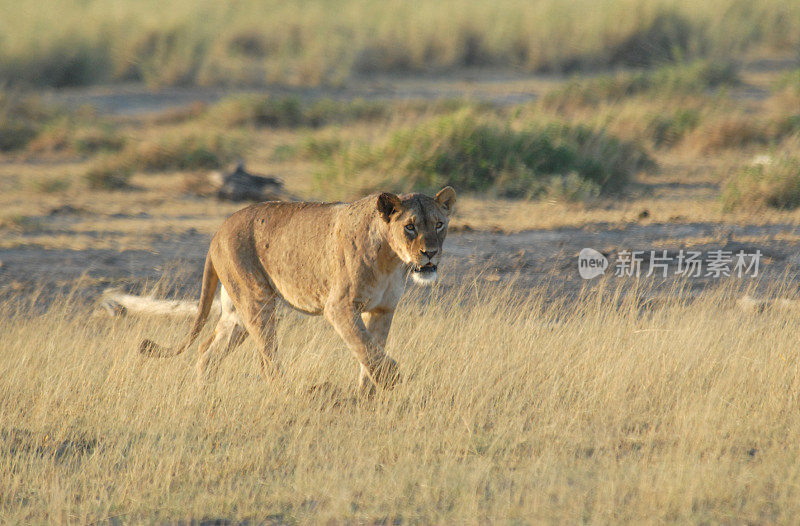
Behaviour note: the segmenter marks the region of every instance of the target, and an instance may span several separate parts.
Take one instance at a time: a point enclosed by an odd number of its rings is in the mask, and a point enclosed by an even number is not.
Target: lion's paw
[[[401,375],[396,361],[388,356],[382,359],[379,363],[372,371],[372,375],[378,385],[385,389],[390,389],[402,381]]]

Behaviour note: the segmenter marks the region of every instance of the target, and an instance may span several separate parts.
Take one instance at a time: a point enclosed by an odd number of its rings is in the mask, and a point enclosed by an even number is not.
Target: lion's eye
[[[405,225],[405,229],[409,232],[415,232],[415,228],[414,224],[408,223],[410,224]]]
[[[444,226],[442,222],[437,222],[436,224],[436,228],[437,230],[441,230],[443,227]]]

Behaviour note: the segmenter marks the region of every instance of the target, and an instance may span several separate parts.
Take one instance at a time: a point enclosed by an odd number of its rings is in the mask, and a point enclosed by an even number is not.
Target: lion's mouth
[[[411,270],[414,272],[423,274],[428,273],[435,273],[437,270],[437,265],[433,264],[432,262],[428,262],[428,263],[422,266],[414,265]]]

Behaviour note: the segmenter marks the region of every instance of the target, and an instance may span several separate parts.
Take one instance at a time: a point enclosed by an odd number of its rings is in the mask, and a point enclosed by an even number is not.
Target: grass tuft
[[[71,186],[71,180],[67,178],[52,178],[41,179],[34,182],[34,188],[41,193],[54,194],[58,194],[68,190]]]
[[[655,115],[647,126],[646,133],[651,139],[656,147],[670,147],[674,146],[699,125],[701,120],[700,114],[699,110],[679,108],[668,114]]]
[[[513,197],[538,197],[548,193],[548,188],[575,182],[577,177],[589,193],[618,191],[634,172],[653,163],[647,154],[632,144],[582,126],[572,126],[557,122],[530,125],[519,131],[495,120],[481,118],[469,111],[461,111],[394,133],[385,143],[375,146],[349,145],[331,158],[325,170],[317,175],[321,186],[336,186],[346,193],[362,193],[382,188],[404,191],[412,190],[431,191],[449,183],[461,191],[485,192],[490,191],[498,195]],[[567,177],[560,183],[553,183],[553,177]]]
[[[659,13],[648,23],[632,33],[621,42],[611,48],[609,61],[611,65],[618,65],[638,67],[650,66],[679,61],[693,55],[700,55],[705,45],[702,31],[697,23],[693,22],[679,12],[666,10]]]
[[[651,70],[618,73],[613,75],[604,75],[587,80],[575,79],[564,86],[556,89],[545,95],[542,100],[543,107],[558,111],[568,111],[575,108],[593,107],[602,102],[618,102],[628,97],[643,96],[664,98],[669,97],[701,94],[712,89],[739,84],[737,68],[731,63],[720,63],[708,61],[699,61],[689,64],[667,65]]]
[[[783,93],[800,99],[800,69],[796,69],[782,75],[775,84],[774,91],[778,93]]]
[[[238,96],[225,99],[208,109],[207,118],[228,127],[287,128],[306,127],[315,128],[325,125],[366,120],[374,120],[388,116],[390,108],[387,103],[358,100],[343,102],[326,99],[306,103],[295,97]]]
[[[724,188],[722,195],[723,210],[728,211],[741,210],[758,211],[766,208],[785,209],[794,209],[800,206],[800,160],[792,156],[779,159],[772,159],[762,163],[745,167],[733,175]]]
[[[36,137],[45,126],[59,116],[59,112],[53,108],[46,106],[36,97],[24,95],[18,90],[0,88],[0,152],[11,152],[25,149]]]
[[[112,157],[106,157],[94,164],[86,173],[84,178],[88,187],[94,190],[122,190],[130,188],[129,182],[133,171],[130,166]]]
[[[72,117],[64,117],[44,126],[27,146],[27,152],[36,154],[62,152],[74,155],[90,156],[101,152],[116,152],[122,150],[126,143],[126,139],[112,126],[98,126],[79,121]]]
[[[115,157],[115,163],[127,166],[137,171],[158,172],[173,170],[218,169],[241,157],[245,150],[244,142],[240,137],[219,133],[201,133],[203,134],[173,135],[153,140],[145,140],[128,146]]]
[[[788,138],[800,134],[800,114],[792,114],[759,119],[749,115],[740,115],[726,116],[706,122],[696,127],[686,138],[693,148],[705,154],[717,152],[728,149],[742,149],[753,146],[774,145]]]

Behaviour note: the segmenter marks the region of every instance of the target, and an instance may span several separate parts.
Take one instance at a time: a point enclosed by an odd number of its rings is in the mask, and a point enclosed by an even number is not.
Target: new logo
[[[578,258],[578,268],[580,276],[584,279],[590,279],[602,275],[608,266],[608,259],[600,252],[591,248],[583,248],[580,252]]]

